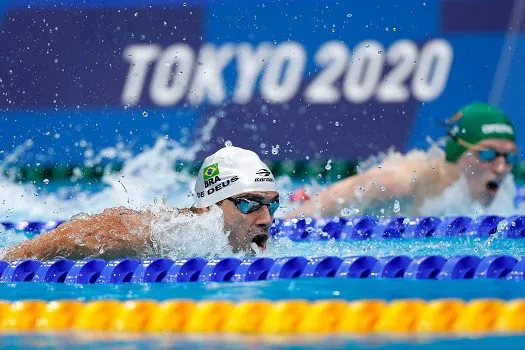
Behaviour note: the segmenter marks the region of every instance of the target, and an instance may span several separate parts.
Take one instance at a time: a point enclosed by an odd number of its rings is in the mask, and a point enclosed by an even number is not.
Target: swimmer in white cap
[[[269,169],[254,152],[237,147],[229,146],[221,149],[205,159],[198,174],[195,188],[197,200],[193,208],[181,209],[181,213],[203,214],[216,205],[223,209],[224,230],[229,232],[229,242],[234,252],[254,250],[265,250],[272,218],[279,205],[279,195],[276,189],[275,180]],[[77,218],[63,224],[54,230],[8,248],[4,255],[3,260],[31,258],[42,260],[49,260],[58,257],[77,259],[88,257],[114,258],[123,257],[142,256],[147,247],[152,245],[149,223],[152,213],[137,211],[125,208],[113,208],[96,215]]]

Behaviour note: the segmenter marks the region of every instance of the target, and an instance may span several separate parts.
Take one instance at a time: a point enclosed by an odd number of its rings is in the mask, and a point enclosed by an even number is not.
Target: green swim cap
[[[487,139],[503,139],[515,142],[515,137],[514,128],[509,118],[504,112],[497,108],[484,103],[475,102],[464,107],[454,115],[451,121],[456,122],[449,132],[449,136],[446,142],[445,152],[447,161],[452,163],[457,161],[467,148],[455,141],[455,139],[461,139],[471,144],[476,144],[481,141]]]

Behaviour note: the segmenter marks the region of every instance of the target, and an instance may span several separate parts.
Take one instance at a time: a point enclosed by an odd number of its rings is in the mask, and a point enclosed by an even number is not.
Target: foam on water
[[[2,215],[2,220],[14,221],[21,220],[47,220],[66,219],[80,212],[89,213],[96,213],[108,207],[123,206],[134,208],[140,208],[146,205],[152,204],[160,199],[177,207],[190,206],[193,202],[192,190],[196,180],[186,171],[175,172],[174,165],[176,160],[194,161],[196,154],[211,137],[211,133],[216,121],[213,117],[209,122],[201,131],[201,137],[189,147],[184,147],[175,141],[159,137],[153,146],[134,156],[127,152],[116,148],[103,150],[100,154],[111,154],[112,158],[118,158],[124,162],[121,172],[103,175],[102,181],[105,186],[101,191],[97,192],[79,190],[74,193],[74,199],[67,198],[59,193],[49,193],[40,190],[45,184],[39,186],[29,183],[20,183],[8,178],[0,177],[0,211]],[[27,147],[23,147],[8,157],[0,165],[0,170],[6,168],[9,164],[14,162]],[[85,161],[92,166],[93,159],[100,160],[100,157],[90,157]]]
[[[213,206],[210,211],[199,215],[188,212],[181,212],[173,207],[165,206],[163,207],[150,208],[154,214],[154,218],[151,223],[151,237],[154,249],[151,256],[167,256],[173,258],[193,257],[234,256],[232,249],[228,242],[228,232],[224,232],[223,223],[224,223],[222,210],[217,206]]]
[[[525,209],[522,204],[517,206],[514,202],[516,194],[516,186],[512,174],[509,174],[500,185],[497,193],[492,203],[488,206],[484,206],[480,203],[472,199],[468,190],[466,179],[462,177],[448,188],[440,195],[432,198],[428,198],[419,209],[422,215],[448,216],[457,215],[463,215],[476,216],[488,214],[507,216],[515,214],[524,213]]]

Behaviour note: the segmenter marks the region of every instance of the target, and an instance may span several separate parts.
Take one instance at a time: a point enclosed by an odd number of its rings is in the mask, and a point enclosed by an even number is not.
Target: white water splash
[[[228,241],[229,232],[224,232],[223,225],[224,223],[222,210],[217,206],[212,206],[209,212],[203,214],[183,213],[173,207],[166,206],[158,208],[150,208],[154,214],[155,218],[150,225],[152,231],[151,236],[153,244],[153,252],[152,256],[167,256],[172,258],[203,257],[207,258],[217,256],[234,256],[232,249]]]
[[[500,185],[495,197],[490,206],[485,206],[471,198],[468,188],[466,180],[463,176],[439,195],[435,197],[426,199],[419,210],[422,215],[447,216],[460,215],[477,216],[489,214],[496,215],[508,216],[525,212],[525,208],[523,204],[515,207],[514,200],[516,193],[516,188],[513,177],[510,173]]]
[[[155,203],[160,199],[176,207],[192,206],[194,200],[192,190],[196,180],[186,171],[175,172],[174,165],[176,160],[194,161],[196,154],[211,137],[211,132],[216,122],[216,118],[210,118],[209,122],[201,131],[201,137],[189,147],[184,147],[175,141],[159,137],[153,146],[134,156],[130,153],[119,149],[105,149],[101,153],[124,161],[123,169],[118,173],[106,173],[101,180],[106,187],[98,192],[77,190],[72,200],[60,192],[52,193],[42,192],[36,184],[15,182],[12,178],[0,177],[0,220],[5,221],[34,220],[63,220],[82,212],[90,214],[97,213],[108,207],[124,206],[137,209]],[[10,163],[14,162],[30,145],[26,145],[7,157],[0,167],[4,168]],[[102,159],[98,156],[87,158],[89,164]]]

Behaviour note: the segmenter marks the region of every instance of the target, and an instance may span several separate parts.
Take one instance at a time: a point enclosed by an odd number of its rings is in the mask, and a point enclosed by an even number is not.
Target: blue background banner
[[[211,138],[202,152],[214,150],[229,140],[235,145],[252,148],[272,160],[327,159],[357,159],[366,157],[393,146],[402,151],[427,145],[427,136],[437,140],[446,131],[441,123],[463,105],[472,101],[488,101],[503,108],[517,125],[519,149],[524,149],[525,73],[525,3],[521,1],[451,0],[414,2],[358,1],[93,1],[88,5],[75,1],[0,1],[0,149],[6,154],[29,138],[34,145],[23,161],[74,165],[83,162],[86,144],[96,151],[118,143],[129,144],[136,153],[161,135],[190,144],[211,117],[217,120]]]

